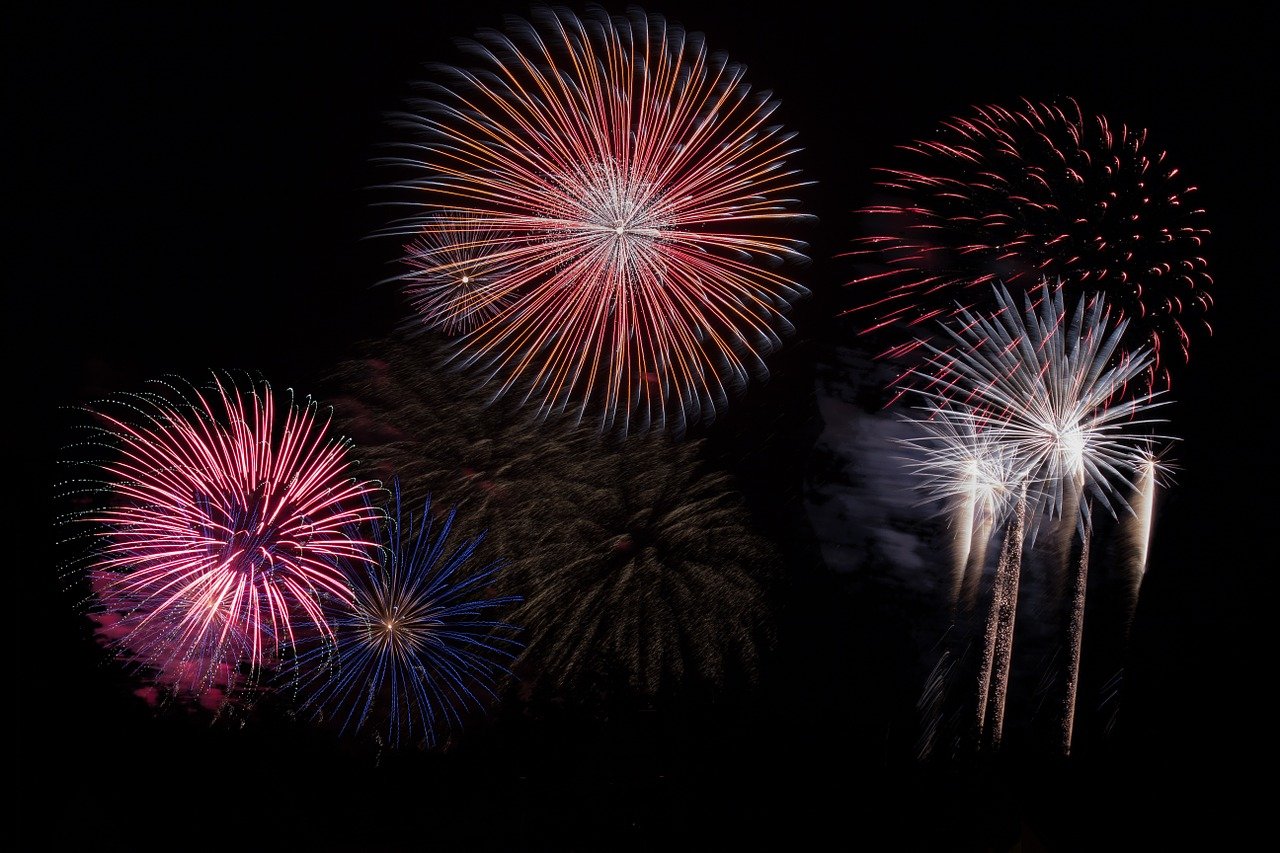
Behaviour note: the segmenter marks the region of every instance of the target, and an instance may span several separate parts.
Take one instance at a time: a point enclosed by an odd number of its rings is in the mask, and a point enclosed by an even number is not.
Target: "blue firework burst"
[[[473,560],[484,534],[450,545],[456,507],[441,521],[433,516],[429,497],[419,518],[402,512],[398,485],[394,487],[390,516],[382,526],[383,558],[376,566],[352,566],[353,603],[333,616],[334,639],[298,658],[304,709],[335,722],[343,732],[375,731],[388,746],[415,744],[434,747],[443,735],[460,726],[463,712],[483,709],[486,699],[496,698],[496,686],[520,648],[515,627],[496,617],[503,608],[521,601],[518,597],[488,595],[489,584],[505,565],[499,560],[475,569]]]

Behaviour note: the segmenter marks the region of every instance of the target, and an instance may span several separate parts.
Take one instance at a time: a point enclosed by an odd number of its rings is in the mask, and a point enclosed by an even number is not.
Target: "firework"
[[[689,421],[712,418],[734,390],[765,370],[763,361],[790,328],[783,313],[805,290],[777,270],[784,261],[803,260],[801,243],[787,234],[800,218],[790,194],[804,184],[785,160],[794,153],[790,135],[770,123],[778,103],[766,94],[752,95],[743,68],[707,51],[702,38],[638,10],[619,18],[592,9],[582,19],[565,10],[538,9],[530,22],[514,21],[506,34],[486,30],[465,46],[475,65],[443,70],[448,81],[401,119],[414,138],[405,157],[389,161],[412,176],[398,184],[415,213],[389,231],[429,246],[474,247],[503,272],[489,280],[482,301],[491,311],[466,313],[473,327],[456,340],[458,361],[479,367],[496,397],[511,393],[545,413],[573,410],[576,420],[598,419],[602,429],[683,427]],[[440,325],[441,310],[428,299],[423,322]],[[500,241],[467,237],[477,229],[503,235]]]
[[[280,405],[266,382],[244,391],[217,375],[207,390],[157,383],[155,391],[120,397],[94,410],[98,420],[90,446],[108,451],[89,487],[102,495],[104,506],[76,517],[93,524],[95,544],[87,566],[105,636],[126,657],[157,672],[159,680],[196,695],[223,684],[239,667],[254,672],[274,661],[304,633],[329,633],[320,597],[351,598],[338,562],[367,560],[369,543],[347,533],[372,515],[363,498],[375,488],[345,476],[347,445],[326,437],[327,422],[319,420],[316,403]]]
[[[1158,392],[1125,400],[1120,397],[1133,379],[1149,366],[1151,357],[1145,349],[1128,354],[1118,349],[1128,321],[1113,321],[1105,300],[1098,296],[1081,298],[1070,313],[1065,306],[1060,282],[1023,297],[1022,308],[1003,286],[994,287],[995,313],[982,316],[963,309],[946,329],[955,346],[946,350],[929,345],[933,355],[929,371],[920,373],[931,383],[927,395],[938,402],[958,401],[1013,447],[1028,480],[1036,486],[1036,516],[1061,517],[1069,504],[1087,516],[1090,503],[1074,501],[1073,489],[1082,489],[1111,511],[1125,503],[1121,490],[1131,483],[1136,464],[1157,437],[1140,430],[1159,421],[1142,417],[1159,405]]]
[[[540,476],[493,500],[511,522],[495,533],[506,551],[515,555],[512,571],[527,600],[513,617],[529,628],[529,644],[520,663],[537,687],[583,695],[607,693],[614,686],[649,697],[698,684],[713,686],[755,675],[760,653],[773,637],[766,592],[777,560],[768,544],[752,533],[742,502],[724,475],[702,472],[696,444],[674,445],[664,439],[631,439],[615,452],[597,450],[554,478]]]
[[[1153,394],[1124,401],[1122,393],[1151,360],[1144,350],[1131,355],[1118,350],[1127,323],[1113,320],[1102,296],[1082,297],[1070,312],[1065,306],[1061,286],[1047,286],[1017,302],[1003,286],[994,288],[995,313],[983,316],[962,308],[947,328],[952,347],[927,346],[934,355],[929,363],[925,434],[911,443],[927,452],[916,468],[931,495],[956,498],[973,507],[983,483],[989,496],[1020,492],[1015,515],[1004,532],[991,609],[984,634],[977,707],[978,728],[998,747],[1002,733],[1024,540],[1033,541],[1040,523],[1057,517],[1061,536],[1058,548],[1065,562],[1071,552],[1071,532],[1080,531],[1081,549],[1076,568],[1069,629],[1069,668],[1063,744],[1068,751],[1079,667],[1092,506],[1100,505],[1115,513],[1138,477],[1139,466],[1157,437],[1144,431],[1154,421],[1143,416],[1158,405]],[[973,517],[970,509],[960,513],[962,519]]]
[[[307,695],[304,708],[337,721],[343,731],[357,732],[368,726],[376,728],[384,742],[394,747],[413,742],[436,746],[441,734],[459,726],[463,711],[483,708],[485,697],[495,698],[495,684],[520,646],[514,639],[516,628],[490,615],[519,601],[516,597],[489,596],[486,591],[503,565],[500,561],[473,569],[474,557],[483,537],[469,539],[456,546],[449,543],[456,509],[439,522],[428,499],[418,520],[402,514],[398,486],[385,532],[384,559],[377,565],[357,564],[350,569],[355,601],[333,615],[334,639],[332,649],[326,643],[298,658],[297,677]]]
[[[510,295],[503,285],[504,278],[512,273],[503,256],[503,247],[510,237],[487,226],[461,210],[433,215],[418,237],[405,245],[405,261],[412,270],[401,277],[406,293],[421,323],[427,327],[441,329],[446,335],[455,336],[468,332],[495,315],[510,301]]]
[[[890,199],[860,211],[871,235],[860,239],[855,255],[875,266],[853,282],[874,292],[856,311],[865,319],[865,332],[887,327],[912,329],[911,342],[895,342],[889,353],[902,355],[912,350],[933,319],[957,315],[962,310],[985,310],[990,283],[1003,282],[1014,288],[1032,287],[1044,277],[1062,279],[1075,291],[1100,294],[1133,324],[1134,342],[1143,344],[1154,354],[1143,378],[1144,388],[1168,385],[1167,363],[1188,359],[1191,333],[1206,325],[1212,282],[1201,247],[1208,233],[1192,187],[1161,151],[1151,148],[1146,131],[1113,125],[1106,117],[1086,115],[1073,99],[1053,104],[1025,102],[1018,110],[988,105],[942,123],[933,137],[903,146],[914,163],[908,168],[882,171],[881,186]]]

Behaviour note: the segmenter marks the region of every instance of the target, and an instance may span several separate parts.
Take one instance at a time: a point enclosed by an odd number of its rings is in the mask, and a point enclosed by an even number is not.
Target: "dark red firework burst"
[[[941,320],[984,305],[997,281],[1016,289],[1031,289],[1043,281],[1060,279],[1068,287],[1101,293],[1129,319],[1134,344],[1149,343],[1156,357],[1144,384],[1168,387],[1169,351],[1186,363],[1192,330],[1206,328],[1212,282],[1202,248],[1209,231],[1203,226],[1204,212],[1194,202],[1196,190],[1167,159],[1165,152],[1150,148],[1147,131],[1113,125],[1106,117],[1087,115],[1073,99],[1054,104],[1025,101],[1018,110],[989,105],[943,122],[930,138],[902,146],[914,163],[910,168],[879,170],[883,200],[858,211],[867,229],[852,255],[864,264],[855,280],[863,303],[850,310],[864,320],[864,335],[892,329],[895,336],[883,355],[903,356],[915,350]]]

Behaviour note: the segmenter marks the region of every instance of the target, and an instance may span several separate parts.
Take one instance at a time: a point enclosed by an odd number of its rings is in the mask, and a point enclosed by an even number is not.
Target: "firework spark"
[[[889,353],[905,356],[934,319],[985,308],[989,284],[1001,281],[1016,288],[1037,283],[1044,277],[1063,279],[1077,292],[1102,294],[1133,326],[1134,340],[1152,350],[1153,358],[1142,378],[1143,388],[1168,387],[1167,352],[1186,362],[1192,331],[1208,325],[1204,318],[1212,303],[1210,277],[1202,246],[1208,233],[1194,198],[1196,190],[1147,140],[1147,131],[1115,126],[1103,116],[1087,116],[1073,99],[1054,104],[1024,102],[1018,110],[988,105],[942,123],[933,137],[903,147],[916,162],[910,169],[882,170],[881,186],[893,199],[861,210],[871,235],[860,239],[854,255],[878,266],[852,282],[877,292],[855,311],[866,318],[866,334],[885,327],[913,329],[910,343],[895,342]]]
[[[466,46],[476,65],[445,70],[449,80],[401,120],[415,137],[407,155],[389,162],[414,174],[397,186],[411,193],[405,203],[424,212],[392,226],[391,233],[439,245],[468,245],[461,232],[480,227],[504,235],[501,247],[486,241],[486,260],[505,271],[490,282],[483,302],[494,309],[457,340],[459,360],[478,366],[494,385],[494,397],[515,392],[541,412],[574,411],[577,419],[598,418],[602,429],[673,428],[714,416],[732,392],[765,370],[763,361],[790,328],[783,312],[806,290],[776,270],[785,261],[803,260],[802,243],[786,234],[801,217],[790,195],[804,184],[788,165],[792,137],[769,123],[778,103],[766,94],[752,96],[743,68],[707,51],[703,39],[638,10],[617,18],[593,9],[584,16],[544,8],[535,11],[532,23],[514,20],[506,34],[484,31]],[[431,326],[441,321],[433,302],[423,319]]]
[[[457,510],[452,510],[441,523],[434,518],[429,498],[418,520],[402,514],[398,485],[393,502],[393,515],[386,525],[384,557],[379,565],[357,564],[350,569],[355,601],[335,614],[333,648],[324,643],[298,659],[297,676],[308,696],[303,708],[339,721],[342,731],[358,732],[369,724],[392,747],[414,742],[433,748],[443,734],[460,726],[463,711],[483,708],[485,698],[496,698],[495,686],[519,648],[514,627],[489,615],[519,602],[518,597],[486,595],[486,590],[504,564],[498,561],[477,569],[471,566],[483,535],[452,546],[448,542]]]
[[[245,392],[217,375],[206,390],[157,383],[159,391],[122,396],[95,411],[99,422],[90,445],[109,451],[89,488],[106,495],[105,507],[76,517],[93,524],[96,543],[87,568],[114,645],[136,662],[153,669],[196,695],[225,680],[225,673],[242,665],[255,672],[298,642],[300,632],[330,632],[320,601],[321,595],[347,600],[351,595],[337,562],[367,560],[369,543],[347,533],[372,516],[362,499],[376,487],[345,477],[347,445],[326,438],[327,423],[317,420],[317,404],[285,405],[283,419],[271,388],[264,382]]]

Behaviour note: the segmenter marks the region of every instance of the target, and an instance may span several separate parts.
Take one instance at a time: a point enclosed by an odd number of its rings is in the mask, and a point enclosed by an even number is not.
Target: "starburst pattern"
[[[316,404],[280,406],[266,382],[244,391],[216,374],[211,389],[186,388],[159,382],[156,391],[119,397],[93,409],[99,423],[89,444],[108,451],[88,488],[104,499],[104,507],[74,517],[92,524],[96,543],[86,566],[97,597],[100,624],[110,624],[110,641],[129,658],[195,694],[226,679],[226,673],[242,666],[253,672],[273,662],[303,634],[330,632],[320,597],[351,598],[338,561],[367,561],[370,543],[349,534],[373,514],[363,499],[376,488],[347,477],[347,445],[327,438]]]
[[[1069,313],[1065,307],[1060,282],[1023,297],[1021,307],[1005,287],[994,288],[995,313],[982,316],[963,308],[946,331],[955,345],[945,349],[929,345],[933,356],[926,372],[933,400],[964,404],[1003,441],[1011,445],[1046,514],[1061,514],[1066,490],[1075,483],[1090,491],[1099,505],[1110,508],[1123,504],[1139,463],[1157,438],[1142,429],[1158,421],[1144,416],[1158,405],[1158,392],[1126,399],[1121,395],[1151,362],[1148,350],[1126,353],[1119,349],[1127,321],[1114,321],[1103,297],[1081,297]]]
[[[768,602],[778,558],[768,543],[751,532],[744,505],[725,475],[701,470],[697,444],[674,444],[660,437],[632,438],[612,452],[596,450],[552,479],[538,476],[486,500],[485,507],[510,521],[494,534],[513,558],[512,577],[527,599],[514,617],[529,629],[529,644],[518,666],[535,687],[581,696],[606,694],[616,689],[646,696],[754,679],[774,633]]]
[[[488,227],[480,220],[464,211],[448,211],[432,216],[419,235],[405,245],[405,262],[411,269],[400,280],[420,322],[429,328],[438,328],[450,337],[465,334],[500,312],[512,300],[503,282],[513,272],[503,250],[510,239],[508,235]]]
[[[455,544],[450,542],[456,509],[441,521],[434,517],[429,499],[418,518],[402,513],[398,486],[382,539],[386,542],[382,561],[376,566],[357,564],[351,570],[355,601],[337,610],[332,620],[336,634],[333,649],[323,644],[299,658],[297,674],[306,696],[304,708],[335,720],[343,731],[375,730],[387,745],[396,746],[418,743],[428,747],[437,745],[443,736],[461,726],[464,712],[483,708],[486,700],[496,698],[495,686],[519,648],[515,627],[491,615],[520,601],[517,597],[492,595],[486,591],[504,564],[473,565],[483,535]]]
[[[394,226],[390,231],[433,243],[458,243],[458,231],[482,226],[507,236],[487,259],[507,271],[485,296],[489,304],[502,306],[458,340],[458,359],[483,368],[496,396],[517,392],[540,412],[569,411],[609,428],[682,427],[691,420],[710,419],[751,376],[765,373],[763,360],[790,327],[783,313],[805,290],[777,270],[784,261],[803,260],[801,243],[787,234],[799,219],[791,193],[804,184],[785,160],[794,153],[790,136],[770,122],[778,103],[766,94],[752,95],[743,68],[707,51],[702,38],[638,10],[617,18],[593,8],[584,17],[545,8],[536,10],[531,23],[513,19],[507,33],[483,32],[466,46],[475,66],[443,70],[448,81],[401,119],[414,138],[408,156],[391,161],[414,175],[400,185],[411,192],[406,203],[425,211]],[[433,309],[424,318],[430,326],[439,320]],[[463,217],[437,215],[443,210],[460,211]]]

